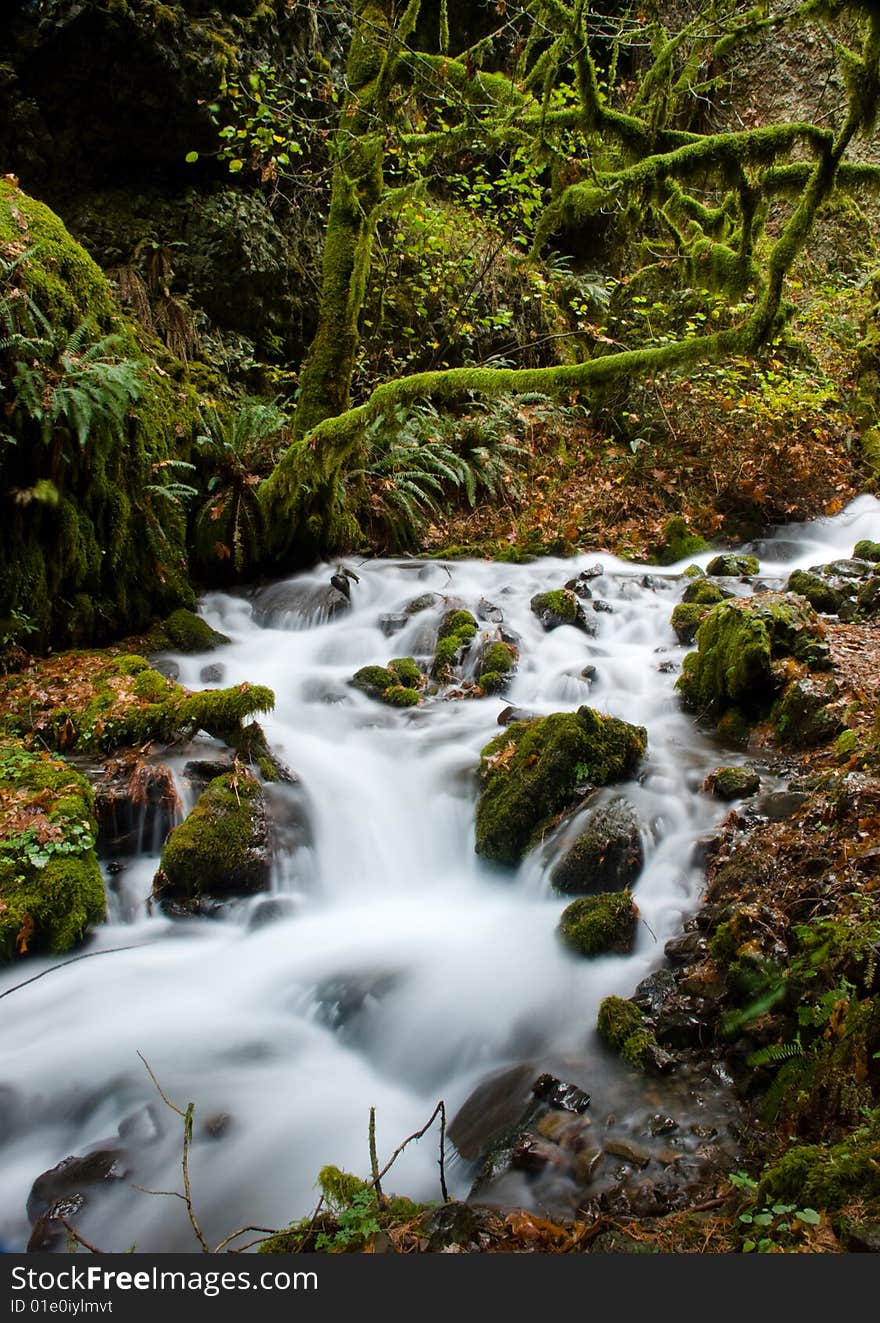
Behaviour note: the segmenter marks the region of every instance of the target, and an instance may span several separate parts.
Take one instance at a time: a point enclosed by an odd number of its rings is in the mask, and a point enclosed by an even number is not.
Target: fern
[[[775,1065],[805,1055],[799,1034],[795,1039],[785,1043],[766,1046],[749,1055],[746,1063],[751,1067],[757,1067],[770,1064]]]

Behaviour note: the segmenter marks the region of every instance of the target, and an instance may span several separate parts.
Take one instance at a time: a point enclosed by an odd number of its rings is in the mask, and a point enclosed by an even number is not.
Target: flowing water
[[[441,1097],[451,1118],[477,1086],[510,1068],[552,1072],[593,1092],[593,1112],[614,1122],[670,1103],[604,1053],[594,1032],[598,1002],[611,993],[626,996],[663,961],[663,945],[698,907],[701,878],[693,847],[729,810],[699,789],[709,769],[744,757],[722,749],[682,712],[673,688],[682,655],[668,621],[684,587],[680,566],[652,569],[593,554],[521,565],[376,560],[357,565],[350,611],[332,618],[311,615],[302,605],[326,586],[333,567],[324,566],[253,594],[209,594],[202,614],[233,641],[209,657],[176,657],[182,682],[195,688],[206,663],[222,664],[224,685],[246,680],[272,686],[277,706],[263,724],[273,748],[301,780],[270,795],[277,839],[272,896],[235,902],[215,918],[171,919],[145,905],[158,854],[145,852],[108,877],[109,920],[86,948],[102,955],[69,964],[39,958],[3,973],[0,992],[45,969],[52,973],[13,992],[0,1003],[0,1108],[3,1180],[0,1186],[0,1238],[7,1248],[23,1249],[30,1232],[25,1210],[34,1177],[73,1153],[124,1147],[116,1180],[106,1183],[76,1224],[106,1250],[191,1250],[194,1244],[180,1200],[131,1188],[180,1189],[181,1122],[157,1095],[140,1053],[171,1100],[196,1106],[191,1171],[197,1214],[213,1243],[246,1222],[278,1227],[314,1208],[316,1172],[327,1162],[366,1175],[369,1109],[375,1107],[380,1161],[425,1123]],[[508,702],[538,715],[588,705],[648,728],[649,748],[635,781],[622,788],[641,821],[646,860],[633,892],[642,917],[632,955],[579,960],[562,949],[555,932],[567,899],[552,892],[547,876],[559,845],[552,838],[514,873],[489,867],[473,853],[478,757]],[[428,661],[442,610],[458,604],[476,612],[482,599],[502,610],[505,629],[519,636],[520,665],[505,695],[478,699],[440,695],[411,710],[388,709],[347,684],[357,668],[407,654]],[[776,583],[791,569],[851,554],[854,541],[880,533],[880,504],[865,496],[836,518],[792,529],[760,546],[763,579]],[[589,613],[599,627],[595,639],[567,626],[545,634],[528,601],[598,563],[603,569],[589,586],[612,610]],[[416,1198],[439,1198],[436,1130],[401,1155],[385,1185]],[[525,1179],[503,1188],[505,1196],[564,1211],[561,1189],[537,1194]],[[219,756],[220,748],[204,738],[170,760],[184,797],[195,793],[181,772],[187,758]],[[378,623],[427,593],[434,602],[388,638]],[[727,1104],[690,1088],[675,1105],[721,1116]],[[446,1169],[452,1195],[466,1196],[474,1171],[460,1158]]]

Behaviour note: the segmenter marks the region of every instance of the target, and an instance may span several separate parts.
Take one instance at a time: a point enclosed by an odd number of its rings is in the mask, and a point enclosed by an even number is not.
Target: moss
[[[642,1012],[633,1002],[611,995],[601,1002],[598,1013],[597,1028],[601,1037],[611,1049],[636,1068],[644,1070],[654,1064],[658,1048],[655,1037],[646,1024]]]
[[[647,731],[582,706],[576,713],[559,713],[513,724],[487,744],[481,754],[481,788],[476,815],[476,850],[480,855],[500,863],[515,864],[561,811],[575,803],[586,784],[601,785],[630,774],[646,751]]]
[[[805,598],[817,611],[833,614],[838,611],[844,599],[844,595],[820,576],[803,570],[796,570],[791,573],[786,584],[786,590],[796,593]]]
[[[580,603],[576,595],[569,589],[561,589],[538,594],[531,598],[530,609],[544,624],[545,629],[551,629],[561,625],[578,625],[582,614]]]
[[[85,779],[62,761],[27,749],[17,741],[0,739],[0,961],[6,962],[27,952],[49,951],[60,955],[80,942],[90,925],[103,921],[105,909],[103,882],[94,849],[97,830],[93,792]]]
[[[631,805],[623,797],[617,797],[590,810],[577,837],[553,869],[550,879],[555,891],[570,895],[579,895],[618,890],[633,883],[643,865],[644,857],[639,821]]]
[[[783,1201],[830,1211],[834,1211],[854,1200],[874,1200],[880,1197],[880,1117],[875,1110],[862,1125],[842,1142],[832,1145],[796,1145],[764,1173],[756,1190],[756,1201],[763,1202]]]
[[[836,683],[807,675],[792,679],[786,686],[771,712],[771,717],[780,740],[788,746],[796,748],[810,748],[826,743],[837,736],[844,727],[843,707],[834,701],[837,691]]]
[[[706,605],[714,605],[732,596],[729,590],[723,589],[718,585],[701,576],[692,580],[685,589],[682,598],[682,603]]]
[[[190,692],[152,669],[144,658],[132,654],[108,660],[101,653],[68,653],[46,662],[32,675],[10,678],[0,709],[24,730],[34,731],[57,748],[79,752],[109,751],[129,745],[140,745],[155,739],[169,742],[202,730],[235,747],[243,735],[245,717],[272,710],[275,695],[268,688],[245,683],[227,688]]]
[[[327,1212],[317,1218],[307,1217],[270,1237],[259,1246],[258,1252],[264,1254],[283,1254],[325,1250],[329,1252],[359,1251],[377,1232],[413,1222],[430,1207],[396,1195],[384,1196],[381,1202],[371,1186],[359,1178],[330,1164],[320,1170],[318,1180]],[[356,1210],[355,1219],[349,1215]]]
[[[702,605],[695,602],[682,602],[677,604],[673,610],[670,622],[674,632],[679,642],[685,645],[692,643],[695,639],[698,628],[708,613],[709,605]]]
[[[781,657],[792,656],[808,665],[818,668],[829,665],[829,650],[823,640],[821,626],[812,608],[796,597],[779,594],[763,594],[759,597],[729,600],[711,608],[696,632],[697,652],[688,654],[676,686],[688,708],[695,711],[720,716],[727,707],[738,706],[745,713],[767,713],[780,682],[772,664]]]
[[[204,619],[184,608],[180,608],[166,618],[163,627],[169,642],[176,650],[186,653],[193,653],[212,650],[230,642],[228,637],[212,629]]]
[[[417,690],[398,684],[394,684],[384,691],[382,695],[382,702],[392,706],[401,707],[408,707],[417,705],[420,701],[420,696]]]
[[[507,685],[516,666],[518,658],[517,649],[513,646],[503,642],[496,642],[487,646],[482,652],[479,659],[478,683],[486,694],[498,693]]]
[[[447,680],[477,633],[477,623],[471,612],[464,610],[451,610],[442,617],[438,632],[438,641],[431,667],[431,677],[441,681]]]
[[[387,689],[396,683],[396,678],[390,668],[383,667],[376,665],[370,665],[359,669],[352,678],[351,683],[354,687],[375,696],[379,696]]]
[[[720,768],[711,774],[711,789],[716,796],[726,801],[730,801],[747,797],[755,793],[760,788],[760,778],[758,774],[749,768],[734,766]]]
[[[631,950],[635,937],[638,911],[628,890],[578,898],[567,906],[561,916],[558,931],[561,939],[567,948],[582,956],[589,957],[610,953],[625,954]]]
[[[163,849],[154,889],[156,896],[197,900],[205,896],[252,893],[267,888],[269,880],[267,819],[262,790],[256,779],[246,774],[226,773],[211,781],[184,822],[173,830]]]
[[[853,552],[853,558],[865,560],[874,563],[880,563],[880,543],[868,540],[861,540],[855,546]]]
[[[754,556],[725,553],[714,558],[706,567],[707,575],[726,576],[740,576],[757,574],[760,568],[758,559]]]
[[[708,542],[689,528],[685,519],[680,516],[674,516],[666,522],[661,532],[660,540],[654,551],[657,562],[662,565],[671,564],[690,556],[710,550]]]
[[[423,675],[418,665],[412,657],[392,659],[388,664],[388,670],[392,672],[399,685],[418,690],[423,681]]]

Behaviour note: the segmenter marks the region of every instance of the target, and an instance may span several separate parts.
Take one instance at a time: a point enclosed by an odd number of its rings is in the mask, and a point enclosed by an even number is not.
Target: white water
[[[279,859],[274,886],[294,901],[290,915],[263,927],[248,926],[257,899],[230,908],[222,920],[174,921],[144,909],[157,858],[136,859],[121,876],[126,898],[87,949],[109,953],[70,965],[14,992],[0,1004],[0,1109],[3,1113],[0,1239],[8,1249],[23,1249],[30,1231],[24,1209],[33,1178],[68,1155],[119,1143],[118,1126],[134,1117],[128,1177],[92,1201],[76,1225],[107,1250],[194,1249],[181,1200],[132,1191],[130,1182],[160,1190],[180,1189],[181,1122],[161,1103],[137,1054],[142,1054],[173,1101],[196,1104],[191,1173],[199,1218],[213,1243],[246,1222],[278,1227],[313,1210],[317,1171],[327,1162],[366,1175],[368,1110],[375,1106],[380,1162],[425,1122],[441,1097],[451,1117],[481,1079],[524,1058],[542,1069],[577,1059],[607,1105],[614,1102],[615,1073],[593,1035],[598,1003],[611,992],[626,996],[663,960],[663,944],[698,906],[701,873],[690,862],[694,842],[729,811],[699,788],[708,770],[742,758],[701,735],[674,696],[675,674],[658,671],[660,661],[682,659],[668,620],[683,588],[679,566],[655,570],[592,554],[519,566],[377,561],[358,566],[350,613],[310,628],[257,627],[247,597],[211,594],[203,612],[233,643],[208,657],[178,658],[183,683],[196,687],[204,663],[222,661],[225,685],[247,679],[274,688],[277,707],[263,723],[273,748],[302,779],[314,844]],[[483,866],[473,852],[473,823],[479,750],[500,730],[495,719],[508,702],[540,714],[588,705],[648,728],[650,746],[636,782],[624,788],[645,827],[646,864],[633,890],[643,919],[633,955],[581,961],[563,951],[554,932],[567,899],[551,893],[547,879],[553,848],[534,852],[515,875]],[[357,667],[411,654],[427,657],[443,605],[414,616],[404,631],[385,639],[376,621],[428,591],[475,611],[482,597],[503,608],[505,626],[520,635],[521,662],[508,694],[477,700],[432,700],[416,710],[389,710],[346,684]],[[774,562],[772,544],[762,549],[764,578],[850,554],[855,540],[880,536],[880,504],[865,496],[835,519],[784,532],[787,553]],[[527,605],[532,594],[556,587],[598,560],[605,574],[590,585],[614,610],[597,616],[597,639],[567,627],[545,634]],[[404,1152],[385,1185],[417,1198],[438,1199],[436,1131]],[[34,959],[3,974],[0,993],[60,962]],[[469,1172],[453,1162],[447,1173],[453,1195],[467,1194]],[[332,568],[323,566],[297,580],[324,586]],[[204,1128],[219,1113],[230,1119],[218,1138]],[[667,589],[640,586],[646,571],[667,579]],[[592,684],[579,676],[589,662],[598,669]],[[219,752],[205,739],[195,756]]]

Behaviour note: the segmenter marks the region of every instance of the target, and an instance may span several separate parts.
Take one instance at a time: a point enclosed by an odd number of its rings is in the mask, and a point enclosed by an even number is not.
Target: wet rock
[[[351,606],[349,598],[333,586],[283,582],[261,590],[255,595],[252,611],[254,623],[263,628],[275,628],[295,630],[323,624],[350,610]]]
[[[791,573],[786,583],[786,591],[794,592],[808,600],[815,610],[827,614],[837,614],[847,595],[847,584],[839,577],[810,571],[796,570]]]
[[[485,598],[480,598],[476,613],[479,620],[500,625],[504,619],[504,614],[502,609]]]
[[[760,776],[752,769],[739,766],[729,766],[716,769],[706,778],[706,789],[722,800],[731,801],[752,796],[761,786]]]
[[[588,664],[581,669],[580,674],[581,677],[589,682],[594,682],[598,675],[597,667],[593,664]]]
[[[317,1018],[323,1024],[335,1031],[346,1029],[350,1031],[355,1029],[358,1021],[399,984],[398,972],[385,970],[372,970],[349,974],[324,980],[316,988],[314,994]]]
[[[810,748],[828,742],[845,728],[845,704],[835,702],[839,687],[834,680],[810,675],[806,675],[789,682],[772,712],[775,727],[784,744],[794,748]]]
[[[409,622],[410,617],[405,613],[391,613],[380,615],[378,619],[378,625],[381,632],[385,637],[390,637],[404,629]]]
[[[647,1166],[651,1160],[652,1155],[649,1151],[630,1141],[617,1138],[609,1138],[604,1141],[603,1146],[605,1152],[609,1155],[623,1159],[639,1169]]]
[[[599,1035],[609,1048],[636,1069],[664,1073],[673,1067],[673,1058],[660,1047],[641,1008],[631,1000],[611,996],[605,998],[600,1004],[597,1022]]]
[[[78,1202],[78,1207],[82,1207],[88,1200],[88,1193],[103,1184],[123,1180],[127,1173],[127,1158],[122,1148],[101,1148],[83,1156],[71,1155],[37,1177],[32,1186],[28,1197],[26,1211],[32,1225],[64,1201]]]
[[[535,1067],[526,1062],[499,1071],[475,1087],[448,1125],[448,1136],[459,1154],[467,1160],[474,1160],[485,1154],[498,1139],[514,1130],[521,1131],[523,1118],[535,1104],[532,1086],[535,1079]]]
[[[199,675],[200,682],[204,684],[222,684],[225,675],[226,667],[221,663],[215,663],[201,668]]]
[[[565,946],[574,953],[586,957],[607,954],[627,954],[633,947],[639,911],[628,891],[583,896],[566,907],[560,919],[558,933]]]
[[[678,1131],[679,1125],[675,1118],[662,1113],[657,1113],[648,1118],[647,1125],[648,1132],[654,1137],[670,1134]]]
[[[99,825],[99,855],[131,855],[143,852],[152,853],[159,849],[180,814],[180,803],[172,774],[168,766],[137,761],[133,763],[111,762],[105,767],[103,776],[94,783],[96,811]]]
[[[437,593],[431,592],[420,595],[410,601],[404,609],[406,616],[410,617],[414,615],[430,609],[440,604],[442,599]]]
[[[613,613],[614,609],[610,603],[603,599],[594,598],[591,603],[592,610],[597,613]]]
[[[179,681],[181,672],[180,665],[176,660],[169,658],[158,657],[151,660],[152,668],[165,677],[175,682]]]
[[[712,559],[706,567],[706,574],[714,576],[745,576],[757,574],[760,568],[758,559],[753,555],[726,553]]]
[[[793,817],[809,798],[806,793],[799,791],[778,791],[764,794],[756,801],[755,810],[770,821],[783,821]]]
[[[508,704],[499,714],[497,718],[497,724],[501,726],[506,726],[514,722],[537,720],[537,715],[527,710],[509,705]]]
[[[837,576],[847,579],[865,579],[874,569],[874,565],[869,561],[856,558],[843,558],[829,563],[810,567],[809,573],[828,576]]]
[[[567,581],[564,586],[567,591],[575,593],[582,600],[588,600],[592,598],[592,591],[589,586],[588,576],[580,575]]]
[[[639,983],[631,999],[635,1005],[650,1015],[655,1014],[675,991],[677,986],[674,974],[670,969],[662,968],[649,975]]]
[[[698,931],[692,931],[670,940],[664,945],[664,952],[668,960],[674,965],[688,966],[696,964],[705,958],[708,952],[708,944]]]
[[[588,811],[578,835],[549,875],[551,883],[558,892],[568,895],[586,895],[622,889],[634,881],[643,866],[644,856],[640,824],[635,811],[626,799],[617,797]]]
[[[561,1166],[564,1160],[557,1145],[532,1134],[523,1134],[515,1142],[509,1160],[510,1169],[534,1172],[539,1171],[548,1166]]]
[[[679,669],[679,665],[674,661],[668,660],[657,663],[657,669],[659,673],[668,674],[677,672]]]
[[[459,1252],[482,1249],[483,1238],[488,1238],[494,1230],[494,1216],[490,1210],[476,1205],[457,1202],[449,1202],[429,1211],[424,1217],[422,1229],[428,1240],[428,1250],[432,1253],[442,1253],[451,1249]]]
[[[154,879],[153,894],[160,902],[170,901],[182,906],[210,897],[215,898],[254,893],[268,888],[271,871],[271,844],[264,792],[259,782],[250,775],[228,774],[211,781],[184,822],[172,832],[162,852],[160,868]]]
[[[194,787],[203,788],[212,780],[219,776],[225,775],[234,771],[234,764],[227,759],[201,760],[189,760],[183,767],[183,775]]]
[[[549,1107],[563,1111],[581,1114],[590,1106],[590,1095],[574,1085],[563,1082],[549,1073],[544,1073],[537,1078],[532,1087],[532,1091],[536,1098],[546,1103]]]
[[[602,563],[596,563],[583,569],[579,573],[577,577],[579,581],[590,581],[600,577],[605,573]]]
[[[647,731],[583,706],[574,713],[559,713],[516,725],[499,734],[481,751],[481,786],[476,815],[476,850],[481,856],[502,863],[517,864],[533,840],[563,811],[582,798],[586,786],[604,784],[630,774],[646,751]]]
[[[480,687],[487,693],[497,693],[507,686],[515,673],[518,661],[518,653],[516,648],[502,641],[485,642],[480,650],[476,662],[476,673]]]
[[[548,632],[566,625],[571,626],[594,636],[597,630],[596,623],[586,617],[577,595],[572,591],[566,588],[534,595],[530,602],[530,609],[540,622],[544,630]]]
[[[650,574],[645,574],[640,581],[641,585],[645,588],[654,591],[667,591],[672,589],[673,585],[673,580]]]

